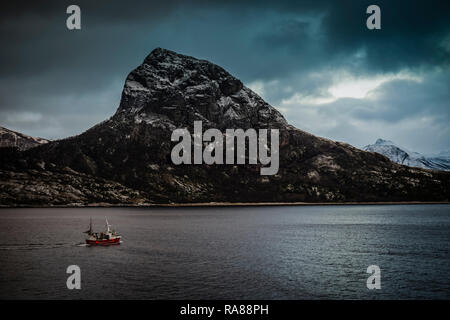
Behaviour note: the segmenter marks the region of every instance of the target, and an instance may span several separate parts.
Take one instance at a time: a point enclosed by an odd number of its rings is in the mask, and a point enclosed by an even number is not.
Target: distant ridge
[[[23,151],[49,142],[49,140],[41,138],[33,137],[23,134],[0,126],[0,147],[15,147]]]

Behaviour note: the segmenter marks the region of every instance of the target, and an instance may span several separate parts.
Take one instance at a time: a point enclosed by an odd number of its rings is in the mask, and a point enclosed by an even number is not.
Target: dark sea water
[[[373,205],[366,206],[233,207],[229,208],[106,208],[0,209],[0,299],[7,299],[233,299],[450,299],[450,205]],[[92,216],[95,230],[103,229],[105,216],[123,237],[122,245],[105,247],[88,247],[84,245],[84,233]],[[365,286],[368,275],[366,270],[369,265],[378,265],[381,269],[381,290],[370,290]],[[66,268],[70,265],[78,265],[81,269],[81,290],[68,290]]]

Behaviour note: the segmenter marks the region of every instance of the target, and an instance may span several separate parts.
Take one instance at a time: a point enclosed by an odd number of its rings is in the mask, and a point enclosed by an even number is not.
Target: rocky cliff
[[[376,153],[362,151],[347,144],[320,138],[289,125],[280,113],[222,68],[212,63],[159,48],[151,52],[141,65],[131,72],[126,79],[119,108],[112,117],[77,136],[53,142],[16,154],[3,155],[1,170],[2,186],[0,200],[3,204],[16,205],[31,203],[40,205],[72,203],[86,204],[100,200],[87,196],[93,179],[106,185],[97,188],[103,202],[109,202],[114,196],[105,194],[109,183],[115,183],[124,195],[123,199],[117,197],[114,204],[209,202],[213,201],[234,202],[290,202],[299,201],[322,202],[363,201],[447,201],[450,197],[450,175],[445,172],[436,172],[403,166],[392,162],[386,157]],[[260,165],[174,165],[169,155],[175,143],[171,141],[171,132],[177,128],[187,128],[192,132],[193,122],[201,119],[205,128],[280,129],[280,169],[274,176],[260,176]],[[58,183],[64,183],[78,198],[63,194],[40,197],[35,191],[26,191],[20,179],[11,180],[13,175],[30,174],[31,169],[35,181],[48,181],[40,186],[43,194],[51,183],[54,191]],[[76,184],[67,179],[52,180],[52,175],[59,177],[72,174],[78,177]]]

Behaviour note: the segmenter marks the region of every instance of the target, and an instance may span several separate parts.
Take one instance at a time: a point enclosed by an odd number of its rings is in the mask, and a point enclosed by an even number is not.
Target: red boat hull
[[[86,239],[86,244],[93,245],[109,245],[120,244],[120,238],[114,238],[116,239],[112,239],[106,240],[108,239],[100,240],[90,240]]]

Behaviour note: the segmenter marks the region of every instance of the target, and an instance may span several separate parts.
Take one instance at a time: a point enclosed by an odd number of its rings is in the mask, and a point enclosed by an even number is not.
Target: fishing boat
[[[121,236],[120,235],[116,233],[116,231],[111,229],[111,225],[108,222],[107,218],[105,216],[106,224],[106,230],[103,232],[93,232],[92,225],[92,217],[90,220],[90,225],[89,230],[85,231],[84,233],[88,234],[88,238],[86,240],[86,244],[91,245],[107,245],[120,244],[121,240]]]

